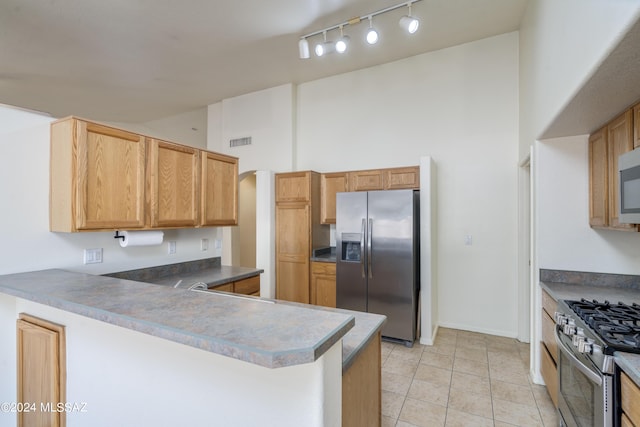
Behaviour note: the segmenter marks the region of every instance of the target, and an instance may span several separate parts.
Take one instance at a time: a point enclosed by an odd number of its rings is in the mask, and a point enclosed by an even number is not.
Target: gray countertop
[[[253,268],[228,266],[223,266],[205,268],[201,270],[193,272],[184,272],[153,279],[150,283],[173,286],[180,280],[182,280],[180,287],[184,287],[188,288],[192,283],[202,282],[207,284],[210,288],[227,283],[243,279],[261,274],[265,270]]]
[[[634,302],[640,304],[640,290],[636,289],[610,286],[589,286],[574,284],[551,282],[540,282],[541,287],[547,291],[555,300],[578,300],[582,298],[589,299],[595,299],[601,301],[607,300],[612,303],[623,302],[629,304]],[[616,364],[628,374],[630,378],[640,386],[640,355],[622,352],[614,352]]]
[[[312,255],[310,259],[313,262],[327,262],[336,263],[336,247],[327,247],[325,248],[317,248],[313,250]]]
[[[240,297],[214,292],[198,292],[103,276],[99,276],[54,269],[0,276],[0,292],[162,338],[269,368],[275,368],[314,362],[354,327],[356,318],[348,311],[311,309],[307,307],[250,297]]]

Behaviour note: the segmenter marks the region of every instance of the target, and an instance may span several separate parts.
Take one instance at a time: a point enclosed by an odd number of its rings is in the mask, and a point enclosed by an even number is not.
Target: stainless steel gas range
[[[640,353],[640,305],[635,304],[629,305],[623,303],[613,304],[607,302],[563,300],[558,302],[558,310],[555,314],[556,328],[555,334],[559,350],[558,368],[559,382],[558,405],[562,426],[600,426],[607,427],[616,425],[617,398],[618,380],[613,355],[615,351],[623,351],[631,353]]]

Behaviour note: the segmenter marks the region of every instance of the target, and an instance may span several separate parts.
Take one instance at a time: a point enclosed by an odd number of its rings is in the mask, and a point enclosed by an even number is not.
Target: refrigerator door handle
[[[360,244],[361,252],[360,256],[361,268],[361,272],[362,278],[365,278],[365,260],[363,254],[364,249],[365,247],[366,225],[366,221],[363,217],[361,224],[361,239]]]
[[[367,257],[368,269],[368,274],[369,278],[373,278],[372,271],[372,232],[373,220],[369,218],[368,230],[367,247],[368,253]]]

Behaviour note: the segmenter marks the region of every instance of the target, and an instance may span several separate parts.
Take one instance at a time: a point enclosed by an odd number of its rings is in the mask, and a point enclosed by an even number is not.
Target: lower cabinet
[[[209,289],[215,291],[221,291],[235,293],[239,294],[256,296],[260,296],[260,276],[256,275],[251,277],[219,285]]]
[[[66,403],[66,357],[65,330],[63,326],[59,325],[22,313],[17,321],[17,403],[25,406],[17,411],[18,426],[45,426],[60,427],[66,425],[65,411],[57,411],[58,405]]]
[[[311,262],[311,304],[336,308],[336,264],[331,262]]]
[[[558,375],[557,371],[558,351],[554,336],[555,324],[553,316],[557,308],[557,303],[546,291],[542,290],[542,342],[540,347],[541,373],[552,401],[557,408],[558,404]]]
[[[373,426],[381,426],[381,336],[379,332],[365,348],[349,368],[343,373],[342,382],[342,425],[346,427]]]
[[[640,388],[623,372],[621,372],[621,399],[622,415],[621,426],[640,426]]]

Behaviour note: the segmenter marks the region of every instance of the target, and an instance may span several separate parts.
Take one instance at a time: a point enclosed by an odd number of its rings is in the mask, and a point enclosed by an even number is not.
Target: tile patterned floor
[[[412,349],[400,344],[382,342],[382,426],[411,427],[435,427],[439,426],[458,427],[559,426],[556,413],[545,387],[533,384],[529,380],[529,345],[512,339],[471,332],[440,328],[434,346],[424,346],[416,343]]]

